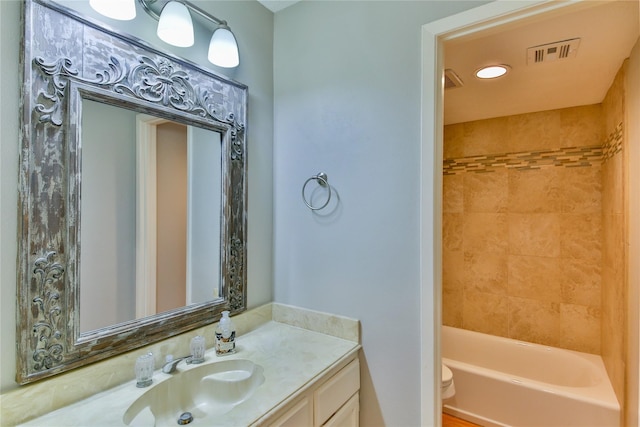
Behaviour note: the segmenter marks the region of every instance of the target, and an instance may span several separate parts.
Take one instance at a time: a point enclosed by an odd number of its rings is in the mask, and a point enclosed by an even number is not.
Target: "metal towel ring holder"
[[[307,179],[303,185],[302,190],[302,198],[305,204],[309,209],[314,210],[319,210],[325,208],[329,203],[331,199],[332,194],[331,187],[328,183],[328,177],[326,173],[321,172]],[[308,183],[313,180],[316,180],[321,187],[326,187],[328,190],[328,195],[327,199],[323,205],[319,206],[314,206],[306,199],[305,192],[306,187]]]

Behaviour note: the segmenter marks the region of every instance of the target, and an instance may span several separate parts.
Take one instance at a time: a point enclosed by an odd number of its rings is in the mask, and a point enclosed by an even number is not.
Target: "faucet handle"
[[[136,360],[135,366],[136,384],[137,387],[141,388],[149,386],[152,382],[153,372],[155,367],[154,364],[154,357],[152,353],[150,353],[143,355],[139,356]]]
[[[203,336],[198,335],[193,337],[190,343],[191,360],[186,362],[189,363],[198,364],[204,362],[205,358],[205,350],[206,352],[205,344],[205,340]]]

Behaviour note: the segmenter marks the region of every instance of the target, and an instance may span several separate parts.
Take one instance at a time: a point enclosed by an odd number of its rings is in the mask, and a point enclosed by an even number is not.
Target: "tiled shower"
[[[625,285],[624,216],[624,64],[602,103],[449,125],[444,129],[443,202],[443,324],[505,337],[602,355],[618,398],[623,402],[626,289]]]

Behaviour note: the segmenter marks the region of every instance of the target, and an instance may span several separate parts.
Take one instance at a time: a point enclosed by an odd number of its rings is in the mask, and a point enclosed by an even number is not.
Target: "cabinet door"
[[[359,427],[359,393],[357,393],[349,399],[345,405],[338,410],[324,425],[324,427]]]
[[[312,426],[313,420],[313,409],[311,399],[307,396],[302,399],[298,402],[290,409],[272,423],[269,425],[273,427],[297,427]]]
[[[358,359],[355,359],[317,389],[314,394],[314,426],[321,426],[347,402],[360,388],[359,365]]]

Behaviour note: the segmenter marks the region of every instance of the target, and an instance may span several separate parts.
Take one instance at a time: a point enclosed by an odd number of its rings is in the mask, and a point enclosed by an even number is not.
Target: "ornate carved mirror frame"
[[[246,309],[246,138],[247,87],[204,70],[189,62],[156,50],[140,40],[119,34],[64,7],[46,0],[27,0],[24,4],[23,72],[19,193],[17,304],[17,383],[25,384],[128,351],[216,321],[224,309],[236,313]],[[84,333],[79,330],[80,279],[82,216],[80,200],[82,180],[81,150],[82,97],[218,132],[222,142],[221,285],[222,298]]]

